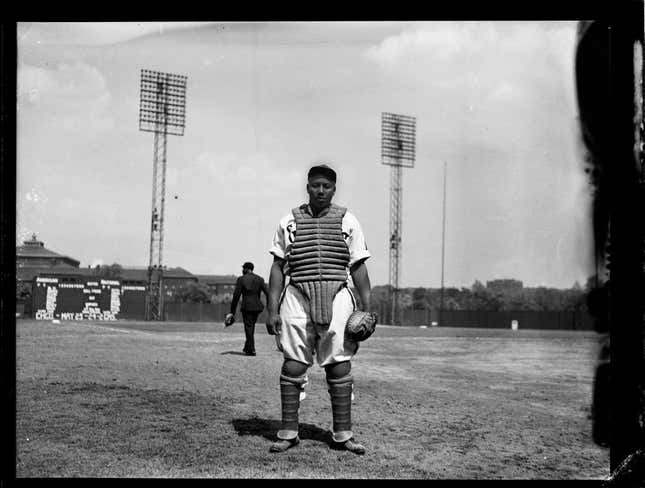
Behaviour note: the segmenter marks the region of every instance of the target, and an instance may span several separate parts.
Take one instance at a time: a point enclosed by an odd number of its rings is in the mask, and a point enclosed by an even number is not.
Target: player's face
[[[324,176],[313,176],[308,180],[307,189],[309,197],[309,203],[313,208],[320,209],[324,208],[330,205],[336,189],[335,183]]]

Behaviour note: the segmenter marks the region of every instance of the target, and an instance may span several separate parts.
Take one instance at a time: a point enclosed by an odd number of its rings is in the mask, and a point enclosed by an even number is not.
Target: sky
[[[17,245],[35,233],[48,249],[81,260],[81,266],[118,263],[125,266],[147,266],[149,257],[153,154],[153,134],[139,130],[138,118],[141,69],[187,75],[185,135],[168,137],[163,263],[169,267],[180,266],[196,274],[240,274],[243,261],[255,262],[255,272],[268,279],[271,241],[280,218],[306,200],[306,172],[315,162],[326,161],[339,172],[335,202],[346,207],[360,220],[372,257],[366,262],[373,287],[389,283],[390,167],[381,163],[381,112],[390,112],[416,117],[416,159],[414,167],[402,169],[402,208],[401,287],[440,287],[442,236],[445,241],[444,286],[471,287],[475,280],[518,279],[528,286],[567,288],[593,274],[590,214],[591,194],[581,149],[573,68],[576,22],[451,22],[336,22],[176,23],[22,23],[18,24],[17,187],[16,203]],[[444,162],[446,166],[446,229],[442,235]]]

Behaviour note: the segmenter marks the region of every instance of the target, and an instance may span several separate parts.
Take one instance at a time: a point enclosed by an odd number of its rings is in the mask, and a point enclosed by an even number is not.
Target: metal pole
[[[446,216],[446,181],[447,165],[444,160],[444,169],[443,192],[443,199],[442,222],[442,237],[441,260],[441,289],[440,302],[439,325],[442,326],[443,313],[444,303],[444,276],[445,238]]]
[[[401,222],[402,190],[401,180],[402,178],[402,166],[398,164],[391,167],[391,189],[390,242],[390,280],[392,296],[392,303],[391,320],[393,326],[399,324],[399,302],[398,304],[400,270]]]
[[[158,258],[159,262],[158,309],[159,320],[165,321],[164,306],[164,277],[163,254],[164,225],[165,215],[166,172],[167,162],[167,148],[168,116],[168,87],[165,83],[162,88],[164,104],[162,141],[161,152],[162,173],[161,178],[160,212],[159,229]]]

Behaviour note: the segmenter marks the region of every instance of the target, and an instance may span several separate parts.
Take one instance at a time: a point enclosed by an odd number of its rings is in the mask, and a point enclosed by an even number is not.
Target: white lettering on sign
[[[112,290],[111,288],[110,303],[110,312],[114,314],[118,314],[120,311],[120,290],[117,288],[113,288]]]
[[[102,312],[98,309],[89,309],[82,312],[74,314],[75,320],[92,320],[113,321],[117,320],[115,315],[109,311],[104,311]]]
[[[37,310],[35,316],[36,320],[53,320],[53,313],[48,312],[44,310]]]
[[[47,290],[46,300],[46,304],[45,308],[47,312],[53,313],[55,311],[58,292],[57,287],[48,287]]]
[[[139,286],[125,285],[127,286],[122,286],[122,290],[125,291],[145,291],[147,287],[143,286]]]
[[[57,278],[38,277],[37,278],[37,282],[42,283],[58,283],[58,278]]]
[[[118,281],[110,280],[102,280],[99,282],[103,285],[112,285],[119,286],[120,283]]]

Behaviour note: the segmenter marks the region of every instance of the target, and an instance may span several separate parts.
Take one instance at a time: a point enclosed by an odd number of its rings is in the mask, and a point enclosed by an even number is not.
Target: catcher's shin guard
[[[351,426],[351,400],[353,385],[353,376],[349,374],[341,378],[335,379],[331,378],[327,378],[332,407],[333,424],[332,429],[332,439],[336,442],[344,442],[353,437]]]
[[[278,439],[287,440],[294,439],[298,434],[298,412],[302,387],[306,380],[305,376],[292,378],[281,373],[280,378],[280,383],[282,414],[282,425],[277,434]]]

